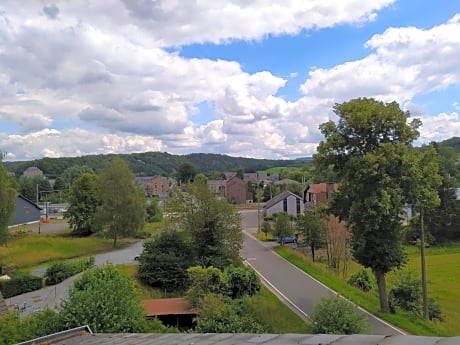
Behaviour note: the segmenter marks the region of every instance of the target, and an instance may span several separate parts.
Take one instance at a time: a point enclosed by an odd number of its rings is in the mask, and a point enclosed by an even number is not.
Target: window
[[[287,212],[287,199],[286,197],[283,201],[283,211],[286,212]]]
[[[301,213],[300,200],[301,199],[296,198],[296,211],[297,215]]]

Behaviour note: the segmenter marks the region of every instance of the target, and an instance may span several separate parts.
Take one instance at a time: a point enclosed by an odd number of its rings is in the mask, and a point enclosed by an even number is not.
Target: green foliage
[[[240,298],[245,295],[252,296],[256,294],[260,291],[261,286],[260,279],[252,268],[245,266],[230,266],[225,269],[224,274],[224,278],[229,292],[229,296],[233,299]]]
[[[113,246],[116,247],[118,237],[132,235],[143,226],[145,218],[145,205],[144,190],[135,181],[135,179],[126,162],[120,158],[115,158],[115,160],[109,161],[100,175],[98,193],[97,198],[99,202],[96,213],[95,222],[101,226],[106,228],[109,237],[113,239]]]
[[[9,233],[8,226],[14,214],[16,207],[16,195],[17,193],[15,187],[14,179],[8,175],[0,159],[0,245],[6,244],[8,239]]]
[[[71,328],[83,325],[89,325],[94,332],[103,333],[133,333],[146,331],[147,327],[147,322],[145,318],[145,312],[138,295],[133,282],[120,271],[110,265],[102,266],[84,272],[81,278],[75,280],[74,285],[70,288],[68,300],[63,302],[60,313],[63,322],[66,328]]]
[[[41,337],[55,333],[65,330],[65,329],[60,316],[58,312],[50,309],[45,309],[47,310],[37,312],[31,315],[24,317],[21,321],[21,333],[22,341],[29,340]]]
[[[225,201],[217,199],[215,194],[205,185],[199,184],[187,184],[184,192],[178,191],[168,202],[168,208],[171,212],[171,221],[170,226],[177,228],[184,232],[190,242],[192,253],[197,264],[204,267],[214,266],[221,269],[232,263],[238,262],[239,258],[239,251],[242,245],[243,236],[241,228],[241,218],[234,206],[229,204]]]
[[[69,194],[69,201],[70,205],[65,215],[65,217],[68,221],[74,233],[78,235],[88,235],[96,230],[94,223],[95,216],[98,203],[97,191],[98,185],[98,180],[96,174],[87,173],[83,173],[80,177],[76,178],[72,184]]]
[[[348,284],[358,288],[363,291],[366,292],[371,290],[372,288],[372,282],[367,270],[362,270],[350,276],[350,277],[347,282]]]
[[[187,268],[192,265],[193,261],[190,252],[190,248],[189,244],[185,242],[183,237],[178,231],[164,231],[153,238],[145,241],[143,251],[139,258],[138,278],[145,284],[152,287],[167,291],[185,290],[188,285],[188,279]]]
[[[159,202],[158,198],[155,197],[151,199],[150,200],[146,208],[146,215],[147,213],[146,221],[150,223],[153,222],[161,222],[163,219],[163,213],[161,207],[160,207],[158,202]]]
[[[202,300],[205,296],[210,294],[219,295],[225,294],[227,289],[222,272],[218,268],[210,267],[204,268],[200,266],[194,266],[196,267],[191,267],[187,270],[190,284],[187,293],[187,298],[191,306],[195,307],[199,306]]]
[[[343,298],[337,296],[330,298],[323,298],[320,303],[316,305],[313,311],[310,315],[310,319],[313,327],[313,333],[318,334],[353,334],[364,333],[368,327],[367,317],[357,309],[358,308]]]
[[[430,320],[440,321],[444,321],[444,315],[442,311],[441,307],[437,300],[433,298],[428,298],[428,315]]]
[[[321,248],[325,245],[326,241],[326,229],[324,224],[316,213],[307,211],[297,217],[296,223],[296,227],[299,232],[303,234],[303,238],[305,243],[309,246],[311,250],[312,260],[315,261],[315,251]]]
[[[197,173],[196,168],[191,164],[187,162],[183,162],[185,163],[180,164],[177,169],[176,178],[179,182],[179,184],[181,184],[193,182],[194,178]]]
[[[38,200],[41,201],[48,201],[48,196],[52,195],[53,189],[49,181],[45,176],[41,175],[37,175],[29,177],[25,176],[20,176],[18,180],[19,189],[19,193],[31,200],[35,202],[37,199],[37,184],[38,186],[38,193],[39,191]]]
[[[92,174],[90,175],[95,174],[95,169],[90,167],[86,165],[82,165],[78,164],[77,165],[73,165],[66,169],[62,172],[63,179],[65,180],[67,185],[72,185],[76,179],[80,177],[85,173]]]
[[[294,232],[294,227],[292,222],[292,218],[288,213],[284,212],[280,212],[273,215],[274,219],[274,235],[277,237],[284,238],[284,237],[292,235]],[[284,242],[281,242],[281,245],[284,245]]]
[[[43,288],[43,279],[40,277],[34,276],[27,273],[15,273],[10,280],[0,280],[0,289],[4,298],[8,298],[25,293],[37,290]]]
[[[22,331],[21,323],[18,315],[14,312],[10,312],[5,315],[0,315],[0,345],[8,345],[15,344],[23,340]]]
[[[234,302],[224,303],[216,295],[207,295],[203,300],[203,306],[205,306],[205,312],[201,312],[196,319],[196,323],[195,332],[202,333],[263,333],[264,331],[263,327],[250,316],[247,315],[244,310],[239,304]]]
[[[264,219],[263,224],[262,222],[261,230],[265,235],[266,237],[269,233],[270,235],[273,231],[273,229],[272,222],[268,220]]]
[[[391,310],[394,314],[396,307],[397,307],[415,314],[420,316],[421,310],[421,306],[420,302],[421,294],[421,283],[420,278],[412,272],[408,271],[409,272],[404,272],[399,275],[398,279],[390,290],[389,293],[389,297]]]
[[[49,286],[51,285],[55,285],[74,275],[75,275],[87,269],[94,267],[95,259],[94,257],[90,257],[86,258],[82,258],[82,259],[65,262],[58,262],[53,264],[48,267],[45,273],[45,284]]]
[[[415,181],[420,176],[425,176],[425,171],[419,163],[430,163],[430,154],[418,159],[410,144],[420,135],[417,130],[422,123],[416,119],[407,124],[409,114],[401,110],[396,102],[386,103],[366,98],[362,98],[335,105],[334,110],[340,119],[337,124],[331,121],[321,125],[320,129],[326,139],[318,145],[318,154],[314,156],[315,166],[322,171],[331,167],[340,179],[340,190],[335,194],[331,207],[332,213],[345,220],[352,230],[352,239],[351,244],[353,257],[365,267],[371,268],[376,277],[379,290],[381,311],[389,311],[386,288],[385,275],[393,269],[404,265],[406,259],[402,245],[401,224],[400,217],[404,203],[408,200],[414,200],[430,189],[426,188],[432,181]]]

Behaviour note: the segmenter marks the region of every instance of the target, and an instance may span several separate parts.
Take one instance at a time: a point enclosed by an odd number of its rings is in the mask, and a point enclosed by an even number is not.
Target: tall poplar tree
[[[6,244],[8,237],[9,232],[8,227],[10,221],[14,213],[16,206],[16,196],[17,192],[15,188],[15,184],[13,178],[9,176],[1,161],[2,161],[4,153],[0,152],[0,244]]]
[[[352,233],[351,247],[354,259],[364,266],[371,268],[377,280],[381,311],[388,312],[389,308],[385,277],[392,269],[401,267],[407,260],[402,246],[401,225],[401,217],[404,204],[420,194],[420,181],[413,180],[422,174],[415,172],[410,163],[416,161],[412,143],[419,136],[418,129],[421,123],[417,118],[408,123],[409,113],[402,111],[396,102],[384,103],[373,99],[362,98],[335,105],[334,111],[338,118],[338,123],[330,121],[319,126],[326,139],[318,145],[318,154],[313,157],[317,168],[325,170],[332,167],[339,179],[340,187],[331,204],[331,209],[334,214],[346,222]]]

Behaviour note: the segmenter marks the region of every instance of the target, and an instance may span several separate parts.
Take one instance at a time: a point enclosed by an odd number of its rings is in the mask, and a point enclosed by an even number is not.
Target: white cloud
[[[423,125],[420,130],[420,137],[418,141],[420,143],[428,143],[431,141],[437,141],[437,142],[456,136],[458,137],[460,132],[460,118],[458,112],[453,112],[451,113],[441,113],[435,116],[430,117],[426,116],[419,117],[423,121]]]

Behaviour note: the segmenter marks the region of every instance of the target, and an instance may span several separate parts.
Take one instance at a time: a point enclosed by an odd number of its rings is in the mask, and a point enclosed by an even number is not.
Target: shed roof
[[[189,307],[188,301],[184,298],[166,298],[162,299],[158,299],[142,300],[146,311],[146,316],[176,315],[183,315],[196,314],[196,310]]]
[[[267,209],[273,206],[282,200],[290,196],[293,196],[299,199],[303,199],[301,197],[287,190],[285,190],[268,201],[266,203],[263,208],[266,209]]]

